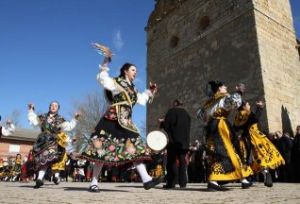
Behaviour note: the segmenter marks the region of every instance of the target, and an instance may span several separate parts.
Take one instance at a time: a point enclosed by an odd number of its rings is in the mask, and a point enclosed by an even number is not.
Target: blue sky
[[[23,127],[29,127],[26,116],[28,103],[33,102],[39,111],[46,112],[50,101],[57,100],[61,103],[61,114],[70,120],[70,114],[73,110],[74,101],[79,100],[87,94],[96,91],[100,92],[101,88],[95,79],[99,64],[102,60],[102,56],[98,55],[90,46],[91,42],[100,42],[110,47],[116,54],[110,66],[112,76],[118,75],[120,66],[125,62],[132,62],[138,66],[138,78],[136,84],[139,90],[144,90],[146,75],[146,33],[144,29],[149,15],[154,8],[155,0],[112,0],[106,1],[92,0],[0,0],[0,61],[1,79],[0,112],[3,118],[9,116],[13,110],[21,111],[20,122]],[[291,0],[294,15],[294,19],[298,38],[300,38],[300,0]],[[146,109],[136,105],[134,119],[139,126],[144,125]]]
[[[300,0],[290,0],[294,21],[295,28],[296,32],[297,38],[300,39]]]
[[[102,90],[96,80],[96,75],[98,71],[98,65],[103,59],[91,46],[91,42],[100,42],[110,47],[116,54],[110,66],[112,76],[118,75],[119,69],[124,62],[130,62],[136,64],[138,68],[138,77],[135,83],[140,91],[145,90],[146,44],[146,34],[144,30],[149,14],[153,10],[155,1],[133,0],[128,1],[118,0],[101,1],[97,0],[43,0],[0,0],[0,57],[1,80],[0,113],[4,119],[14,110],[21,111],[20,123],[24,127],[28,127],[26,115],[28,102],[35,103],[37,110],[46,112],[50,101],[57,100],[61,103],[61,114],[70,119],[70,113],[73,109],[73,102],[83,97],[88,93]],[[145,120],[146,107],[136,106],[134,119],[139,124],[143,124]]]

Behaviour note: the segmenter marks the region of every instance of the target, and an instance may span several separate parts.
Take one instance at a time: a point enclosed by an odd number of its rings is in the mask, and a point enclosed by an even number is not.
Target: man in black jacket
[[[190,138],[190,134],[191,118],[187,112],[182,106],[183,104],[178,100],[173,101],[173,108],[169,109],[165,117],[164,124],[164,129],[167,133],[169,138],[169,143],[167,147],[167,182],[164,188],[168,189],[175,188],[176,183],[178,177],[178,182],[181,188],[186,187],[187,181],[187,166],[185,158],[189,148]],[[178,165],[176,164],[176,160],[178,160]]]

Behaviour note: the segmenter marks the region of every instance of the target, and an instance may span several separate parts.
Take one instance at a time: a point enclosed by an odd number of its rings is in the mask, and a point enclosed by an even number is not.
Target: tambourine
[[[159,152],[165,149],[168,143],[168,138],[167,133],[163,132],[165,131],[158,130],[154,130],[154,131],[149,132],[146,138],[146,141],[148,146],[151,150],[155,152]]]

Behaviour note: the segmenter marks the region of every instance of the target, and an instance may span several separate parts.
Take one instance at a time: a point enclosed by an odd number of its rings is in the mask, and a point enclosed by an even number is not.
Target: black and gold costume
[[[4,177],[4,163],[2,159],[0,159],[0,182]]]
[[[252,170],[247,166],[243,167],[241,160],[232,142],[232,141],[236,140],[234,133],[231,126],[227,120],[227,118],[231,110],[239,107],[242,101],[241,96],[239,93],[232,94],[232,95],[216,92],[205,104],[201,110],[198,114],[207,124],[207,132],[206,137],[207,143],[206,145],[208,157],[208,165],[210,166],[210,170],[208,180],[211,181],[230,181],[239,180],[243,178],[247,177],[252,174]]]
[[[67,156],[65,148],[66,146],[68,137],[66,133],[64,133],[61,125],[66,121],[63,117],[58,114],[51,115],[50,117],[50,113],[46,113],[38,116],[39,125],[42,131],[39,135],[33,147],[34,170],[38,170],[46,168],[50,165],[53,171],[60,171],[65,169],[65,163],[67,159]]]
[[[19,179],[21,174],[22,160],[21,155],[18,155],[15,160],[15,162],[12,169],[12,173],[13,181],[17,181],[17,179]]]
[[[281,165],[286,164],[283,158],[277,149],[267,137],[267,136],[260,131],[258,127],[258,121],[260,114],[262,110],[261,108],[257,107],[256,114],[250,111],[244,110],[239,110],[235,118],[234,127],[237,131],[242,129],[241,145],[245,147],[242,152],[244,156],[244,163],[249,164],[255,173],[259,172],[265,169],[275,169]]]

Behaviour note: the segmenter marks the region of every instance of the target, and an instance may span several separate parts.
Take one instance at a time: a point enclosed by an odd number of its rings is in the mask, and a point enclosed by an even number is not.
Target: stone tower
[[[193,119],[191,137],[195,138],[200,136],[199,123],[196,119],[196,111],[207,98],[205,94],[205,88],[208,81],[213,80],[220,80],[226,83],[230,92],[234,90],[235,85],[240,82],[246,83],[247,91],[244,97],[253,107],[256,100],[261,99],[266,102],[266,108],[261,120],[263,130],[271,132],[279,130],[287,131],[291,133],[300,122],[300,63],[295,33],[289,0],[156,0],[155,10],[150,15],[146,29],[147,35],[147,65],[148,81],[153,81],[159,83],[159,91],[153,103],[147,109],[147,123],[149,131],[157,128],[157,118],[163,116],[170,106],[172,100],[178,98],[182,100]]]

